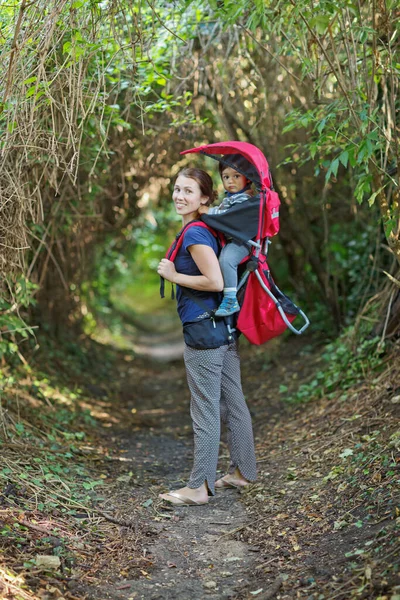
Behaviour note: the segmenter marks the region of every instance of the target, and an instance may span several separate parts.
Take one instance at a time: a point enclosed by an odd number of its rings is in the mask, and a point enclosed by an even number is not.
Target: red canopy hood
[[[260,178],[261,186],[269,189],[271,186],[271,180],[268,162],[262,152],[255,146],[247,142],[233,141],[227,141],[225,142],[209,144],[187,150],[181,152],[182,155],[190,153],[202,153],[210,156],[215,155],[223,155],[240,154],[250,162],[256,169]]]

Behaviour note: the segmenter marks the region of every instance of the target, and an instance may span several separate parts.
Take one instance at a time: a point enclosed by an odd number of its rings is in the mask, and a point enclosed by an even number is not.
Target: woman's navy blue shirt
[[[220,248],[217,240],[211,232],[203,227],[192,226],[185,232],[183,242],[178,252],[174,262],[176,271],[185,275],[196,276],[202,275],[191,255],[188,249],[189,246],[199,244],[211,247],[218,257]],[[190,292],[200,300],[201,305],[197,304],[193,299],[182,294],[182,288],[177,285],[177,290],[176,294],[177,300],[177,308],[179,316],[183,324],[194,321],[202,316],[206,312],[204,303],[211,311],[219,306],[221,299],[221,294],[218,292],[202,291],[190,289]]]

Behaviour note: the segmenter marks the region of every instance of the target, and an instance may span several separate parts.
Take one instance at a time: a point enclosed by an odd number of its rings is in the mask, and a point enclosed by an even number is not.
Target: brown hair
[[[196,168],[190,168],[190,167],[182,170],[178,173],[177,178],[180,176],[186,177],[195,180],[198,184],[200,188],[202,195],[208,197],[207,206],[211,204],[217,197],[217,192],[213,188],[213,183],[212,179],[208,173],[200,169]]]
[[[219,172],[222,177],[222,175],[223,171],[228,168],[229,168],[229,165],[226,164],[220,161],[219,162]]]
[[[239,173],[243,175],[247,178],[247,177],[233,161],[232,164],[227,164],[220,161],[219,162],[219,172],[222,177],[223,170],[224,171],[229,168],[231,168]]]

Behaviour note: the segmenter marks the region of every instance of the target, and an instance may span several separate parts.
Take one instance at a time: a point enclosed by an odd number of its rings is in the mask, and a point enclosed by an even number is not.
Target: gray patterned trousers
[[[194,459],[193,468],[189,479],[188,488],[198,488],[206,481],[209,491],[213,494],[218,459],[221,418],[228,428],[228,442],[232,468],[238,467],[243,476],[249,481],[256,480],[256,464],[251,417],[242,391],[240,373],[240,361],[237,348],[237,342],[214,349],[200,350],[185,346],[184,359],[191,398],[190,410],[192,419],[194,436]]]

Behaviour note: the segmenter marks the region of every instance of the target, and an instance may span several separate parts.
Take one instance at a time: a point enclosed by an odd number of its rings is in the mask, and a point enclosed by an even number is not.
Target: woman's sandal
[[[249,486],[250,484],[251,483],[240,484],[236,484],[231,481],[225,480],[223,477],[215,482],[215,487],[219,489],[229,488],[238,489],[243,489]]]
[[[165,494],[173,498],[177,498],[178,502],[173,501],[166,498],[162,495],[159,496],[164,500],[176,506],[195,506],[207,504],[209,500],[205,501],[197,501],[193,499],[183,495],[178,492],[171,491]]]

